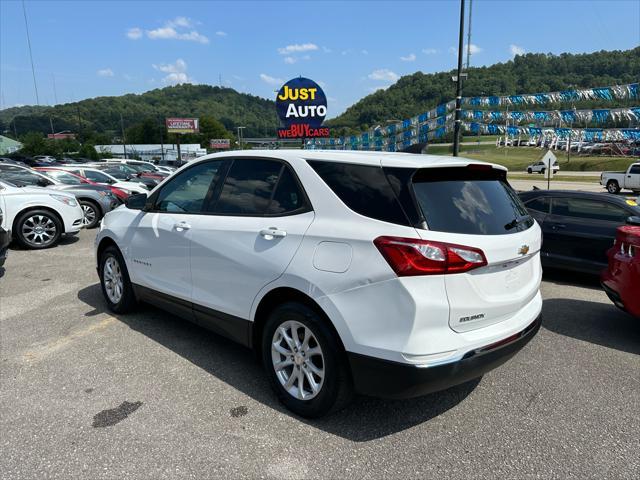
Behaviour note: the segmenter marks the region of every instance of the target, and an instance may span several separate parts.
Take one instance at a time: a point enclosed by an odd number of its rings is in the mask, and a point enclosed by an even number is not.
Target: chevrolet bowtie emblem
[[[523,255],[527,255],[530,249],[531,248],[527,245],[522,245],[524,246],[521,246],[518,252],[519,254]]]

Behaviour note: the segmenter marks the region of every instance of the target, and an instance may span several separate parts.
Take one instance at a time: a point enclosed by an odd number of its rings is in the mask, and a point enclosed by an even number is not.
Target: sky
[[[299,75],[311,78],[321,85],[328,99],[328,118],[338,115],[362,97],[394,83],[401,76],[420,71],[427,73],[455,69],[460,5],[459,0],[395,2],[371,1],[331,2],[297,0],[288,2],[126,1],[44,1],[26,0],[24,4],[27,16],[40,105],[65,103],[93,97],[137,93],[185,82],[227,86],[246,93],[274,99],[276,90],[286,81]],[[512,59],[514,55],[528,52],[575,53],[634,48],[640,44],[640,0],[619,1],[507,0],[502,1],[474,0],[472,8],[471,66],[488,65]],[[36,103],[22,0],[0,0],[0,108]]]

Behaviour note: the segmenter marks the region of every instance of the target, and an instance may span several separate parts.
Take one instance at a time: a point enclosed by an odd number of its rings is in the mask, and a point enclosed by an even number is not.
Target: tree
[[[202,116],[199,121],[200,131],[200,143],[203,148],[208,148],[210,139],[219,138],[226,138],[230,139],[233,138],[232,133],[228,131],[222,123],[211,116]]]

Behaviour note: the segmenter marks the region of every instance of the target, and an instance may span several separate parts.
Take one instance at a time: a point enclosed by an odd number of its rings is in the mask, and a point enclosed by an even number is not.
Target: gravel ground
[[[155,308],[146,306],[133,315],[115,317],[105,311],[93,263],[93,231],[86,231],[55,248],[39,252],[12,250],[0,278],[0,478],[149,478],[393,478],[640,478],[640,323],[614,308],[592,279],[547,273],[542,289],[545,300],[543,326],[536,338],[508,363],[479,380],[436,394],[408,401],[386,401],[359,397],[347,410],[318,421],[301,420],[288,413],[277,402],[251,352]]]

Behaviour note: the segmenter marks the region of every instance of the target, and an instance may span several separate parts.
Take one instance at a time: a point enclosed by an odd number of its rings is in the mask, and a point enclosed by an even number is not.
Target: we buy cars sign
[[[191,133],[199,133],[199,118],[166,118],[166,126],[168,133],[186,134]]]
[[[276,107],[279,118],[284,127],[278,129],[278,138],[313,138],[329,136],[329,128],[321,126],[327,113],[327,99],[321,87],[315,82],[307,78],[300,77],[291,80],[284,84],[279,91],[276,100]]]

